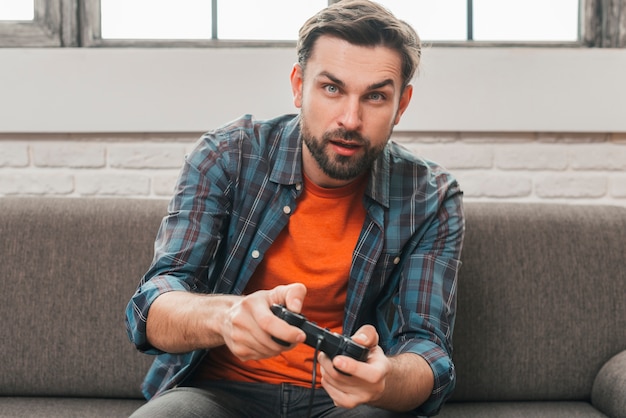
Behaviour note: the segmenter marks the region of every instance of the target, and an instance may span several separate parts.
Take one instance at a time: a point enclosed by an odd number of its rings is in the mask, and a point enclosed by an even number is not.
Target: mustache
[[[364,144],[368,142],[361,134],[355,131],[348,130],[340,128],[333,131],[324,133],[322,138],[325,142],[329,142],[336,139],[340,139],[351,142],[357,142],[361,144]]]

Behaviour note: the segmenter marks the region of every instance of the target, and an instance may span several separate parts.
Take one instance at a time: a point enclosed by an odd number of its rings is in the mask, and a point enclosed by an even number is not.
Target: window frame
[[[76,11],[78,7],[77,0],[34,0],[34,19],[30,21],[0,21],[0,47],[55,47],[78,46],[77,28],[78,24]]]
[[[80,0],[83,4],[81,15],[81,22],[83,22],[81,34],[81,45],[87,47],[290,47],[294,45],[296,41],[249,40],[234,40],[212,39],[189,40],[183,39],[161,40],[163,39],[103,39],[101,35],[100,4],[100,0]],[[211,0],[213,9],[212,18],[212,37],[216,38],[217,23],[216,18],[216,0]]]
[[[606,48],[626,48],[626,0],[581,0],[581,6],[580,37],[582,45],[587,47]]]
[[[35,17],[33,21],[0,21],[0,47],[292,47],[295,41],[249,41],[213,39],[207,40],[140,40],[102,39],[100,23],[100,0],[35,0]],[[580,0],[579,42],[481,42],[472,40],[453,42],[430,42],[428,45],[454,47],[564,47],[613,48],[626,48],[626,0]],[[330,5],[340,0],[329,0]]]

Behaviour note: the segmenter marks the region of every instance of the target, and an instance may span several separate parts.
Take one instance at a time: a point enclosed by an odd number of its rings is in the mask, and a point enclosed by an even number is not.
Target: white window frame
[[[100,0],[35,0],[35,17],[33,21],[25,22],[20,21],[0,22],[0,47],[181,47],[272,47],[293,46],[294,41],[233,41],[213,39],[207,40],[144,40],[102,39],[100,23]],[[476,46],[487,47],[518,46],[577,47],[626,48],[626,0],[581,0],[580,27],[580,42],[563,42],[535,43],[517,42],[513,43],[464,41],[454,42],[431,42],[437,46]],[[329,0],[330,4],[339,0]]]
[[[34,0],[34,19],[30,21],[0,21],[0,47],[51,47],[78,46],[76,11],[78,7],[77,0]]]

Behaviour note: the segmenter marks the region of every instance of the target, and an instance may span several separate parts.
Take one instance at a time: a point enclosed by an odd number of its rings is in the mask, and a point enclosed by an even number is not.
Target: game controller
[[[305,332],[306,336],[305,344],[314,348],[318,348],[332,359],[337,355],[345,355],[360,361],[366,361],[369,352],[368,348],[352,341],[350,338],[320,327],[314,323],[309,321],[302,315],[289,311],[283,305],[274,304],[270,307],[274,314],[288,323],[301,329]],[[285,346],[290,346],[287,342],[281,340],[275,337],[271,337],[278,343]]]

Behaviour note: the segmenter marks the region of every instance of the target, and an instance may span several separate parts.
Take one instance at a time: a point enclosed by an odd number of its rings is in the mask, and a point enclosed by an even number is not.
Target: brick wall
[[[609,204],[626,206],[626,134],[543,134],[521,133],[498,134],[456,133],[411,133],[403,132],[394,134],[394,139],[418,154],[436,161],[450,169],[460,181],[467,200],[485,200],[549,202],[563,202],[577,204]],[[0,134],[0,196],[23,195],[73,197],[84,196],[110,197],[169,198],[184,157],[200,134],[87,134],[19,135]]]

